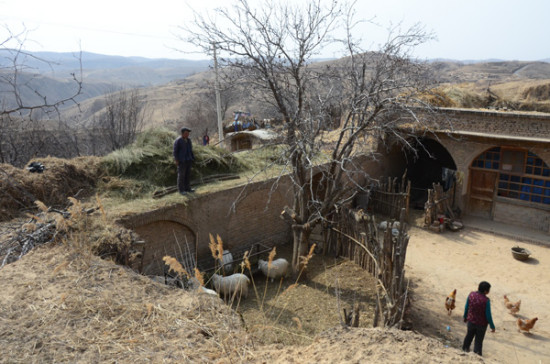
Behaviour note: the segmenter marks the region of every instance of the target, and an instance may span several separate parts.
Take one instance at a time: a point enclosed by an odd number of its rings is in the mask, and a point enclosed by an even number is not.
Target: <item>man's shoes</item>
[[[187,192],[191,192],[189,193],[195,192],[195,189],[189,189],[187,190],[185,191]]]
[[[180,191],[179,193],[182,195],[186,195],[187,193],[187,191]]]

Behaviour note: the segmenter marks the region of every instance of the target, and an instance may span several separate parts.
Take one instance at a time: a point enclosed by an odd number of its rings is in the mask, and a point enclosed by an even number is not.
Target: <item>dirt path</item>
[[[489,233],[466,228],[456,233],[448,231],[440,234],[413,227],[410,232],[411,238],[407,254],[406,267],[408,276],[412,278],[413,298],[412,316],[415,330],[428,336],[437,338],[447,345],[460,348],[467,327],[462,320],[465,301],[470,291],[476,290],[479,282],[485,280],[491,283],[492,287],[490,294],[493,318],[496,328],[495,334],[488,332],[484,344],[484,357],[488,362],[509,363],[550,363],[550,248],[514,240]],[[503,294],[507,295],[513,300],[522,300],[521,309],[517,317],[539,318],[531,334],[524,334],[517,331],[516,318],[508,313],[503,303]],[[523,262],[513,259],[510,249],[517,244],[532,251],[531,260]],[[446,313],[444,302],[446,297],[455,287],[457,291],[457,307],[449,318]]]

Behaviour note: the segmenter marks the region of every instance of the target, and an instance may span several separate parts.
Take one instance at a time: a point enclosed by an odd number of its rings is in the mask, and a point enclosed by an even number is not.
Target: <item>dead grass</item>
[[[114,264],[117,255],[107,255],[110,259],[101,259],[96,255],[98,247],[127,246],[132,239],[130,232],[121,230],[110,222],[99,199],[94,202],[101,207],[92,216],[82,212],[83,206],[76,199],[71,199],[70,218],[56,224],[66,233],[61,240],[35,249],[21,259],[0,269],[0,279],[5,282],[0,300],[0,357],[12,362],[130,362],[147,360],[153,362],[240,362],[252,352],[252,343],[310,344],[316,334],[339,324],[341,308],[350,307],[356,299],[364,304],[361,327],[369,327],[372,321],[373,281],[366,273],[352,263],[310,254],[307,283],[298,284],[290,279],[275,284],[260,276],[256,277],[256,298],[237,301],[228,307],[218,298],[196,291],[190,292],[156,283],[124,266]],[[277,256],[288,256],[290,247],[279,247]],[[44,204],[40,204],[45,221],[52,215]],[[181,268],[168,257],[165,262],[177,271]],[[215,248],[224,249],[219,238]]]
[[[0,357],[11,362],[142,362],[144,357],[153,362],[210,362],[226,358],[238,358],[238,350],[247,350],[246,336],[242,331],[238,317],[214,298],[173,289],[155,283],[124,268],[90,255],[67,251],[65,245],[41,248],[2,270],[2,280],[10,279],[15,281],[0,298],[0,342]],[[21,264],[35,267],[21,275]]]
[[[7,164],[0,164],[0,221],[5,221],[21,215],[22,211],[33,209],[35,200],[39,200],[49,206],[58,207],[66,206],[68,196],[88,197],[94,194],[96,181],[99,175],[99,157],[82,157],[71,159],[62,159],[49,157],[35,159],[33,161],[42,163],[46,168],[43,173],[31,173],[25,169],[17,168]]]
[[[313,255],[308,265],[307,278],[299,282],[289,278],[271,282],[260,273],[253,276],[255,295],[249,294],[249,299],[241,301],[236,309],[242,314],[248,331],[254,341],[263,344],[306,345],[311,343],[318,334],[328,329],[341,325],[344,307],[349,311],[355,301],[362,303],[360,327],[371,327],[374,315],[375,289],[375,281],[369,274],[353,263],[339,258],[317,255]],[[283,257],[289,260],[292,248],[290,244],[276,247],[278,252],[275,258]]]
[[[491,83],[486,81],[442,85],[436,91],[437,94],[443,94],[443,96],[434,99],[434,97],[425,99],[435,106],[441,106],[441,100],[448,100],[443,104],[447,104],[451,107],[471,108],[475,109],[484,108],[505,108],[511,110],[542,112],[550,112],[550,83],[548,79],[543,79],[531,80],[522,79],[520,80],[508,80],[505,82],[495,82]]]
[[[46,362],[140,362],[145,358],[153,362],[189,362],[238,361],[249,349],[247,335],[243,331],[239,317],[214,297],[166,287],[109,260],[102,260],[92,252],[96,246],[124,243],[123,233],[104,219],[103,215],[92,216],[77,214],[82,209],[77,200],[73,202],[70,218],[63,224],[58,223],[58,229],[62,226],[67,235],[60,243],[51,243],[35,249],[21,259],[4,267],[0,272],[0,279],[5,283],[0,300],[0,359],[15,363]]]

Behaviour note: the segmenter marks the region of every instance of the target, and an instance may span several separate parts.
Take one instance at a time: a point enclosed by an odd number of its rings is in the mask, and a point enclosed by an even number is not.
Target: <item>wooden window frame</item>
[[[472,162],[470,168],[474,169],[483,170],[494,171],[498,173],[496,185],[496,196],[538,204],[546,205],[550,205],[550,176],[544,176],[545,170],[550,170],[550,167],[537,155],[524,148],[503,146],[505,147],[493,147],[483,152],[476,158]],[[507,151],[518,152],[523,153],[523,167],[521,173],[507,170],[503,170],[503,152]],[[498,158],[494,158],[497,149],[499,154]],[[533,163],[528,163],[530,157],[533,159]],[[540,168],[540,174],[533,173]],[[538,160],[540,160],[540,166],[536,165]],[[530,167],[531,173],[526,173]],[[482,167],[476,166],[482,163]],[[496,163],[498,168],[494,168]],[[492,158],[487,158],[492,155]]]

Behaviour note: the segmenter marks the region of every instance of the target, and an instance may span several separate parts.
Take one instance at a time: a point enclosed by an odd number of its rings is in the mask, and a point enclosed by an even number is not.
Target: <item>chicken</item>
[[[445,306],[449,315],[451,315],[452,311],[455,307],[456,298],[456,294],[457,290],[455,288],[447,297],[445,301]]]
[[[524,331],[528,333],[532,330],[538,318],[536,317],[532,319],[524,319],[518,318],[517,323],[518,328],[518,332]]]
[[[514,303],[510,301],[506,295],[504,295],[504,304],[509,311],[509,313],[515,315],[519,312],[521,303],[521,300],[518,301]]]

